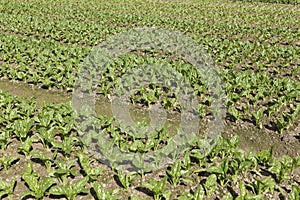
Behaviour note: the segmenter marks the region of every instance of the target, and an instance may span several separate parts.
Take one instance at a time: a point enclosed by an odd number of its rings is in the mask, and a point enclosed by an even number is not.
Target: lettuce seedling
[[[262,164],[263,166],[267,166],[271,163],[273,159],[272,155],[273,149],[273,147],[270,147],[268,150],[264,150],[258,153],[257,152],[256,158],[259,164]]]
[[[121,183],[125,190],[129,190],[128,189],[136,176],[136,172],[131,172],[125,173],[121,170],[118,170],[118,177]]]
[[[10,200],[14,199],[12,197],[16,184],[16,182],[15,178],[11,180],[10,183],[8,183],[4,181],[0,180],[0,198],[1,200],[3,196],[8,195],[8,196]]]
[[[30,131],[34,124],[34,120],[31,118],[27,118],[23,120],[18,120],[14,121],[14,127],[13,127],[15,131],[14,131],[16,135],[20,140],[20,141],[24,141],[27,138]]]
[[[52,145],[52,144],[54,141],[55,134],[54,133],[54,127],[52,127],[48,129],[44,127],[40,127],[35,134],[40,140],[43,144],[46,149],[49,150]]]
[[[55,163],[57,167],[48,175],[53,176],[60,179],[64,185],[65,183],[66,185],[67,177],[71,175],[71,176],[75,176],[77,174],[77,170],[71,168],[75,166],[73,164],[78,160],[76,159],[72,159],[74,160],[70,160],[67,162],[60,160],[54,160]]]
[[[215,174],[211,174],[206,180],[205,185],[204,183],[204,188],[207,195],[210,196],[214,193],[217,188],[217,176]]]
[[[205,191],[202,185],[199,185],[196,189],[193,195],[193,199],[198,200],[200,200],[204,198],[205,192]]]
[[[57,149],[61,149],[66,158],[69,158],[73,149],[73,148],[77,142],[81,142],[80,141],[78,138],[74,137],[66,137],[68,138],[63,138],[65,139],[61,142],[52,142],[53,147]]]
[[[29,154],[30,156],[30,152],[32,149],[32,145],[34,142],[38,142],[39,141],[30,137],[27,137],[25,141],[22,144],[22,146],[18,147],[18,150],[22,153],[28,158]]]
[[[181,162],[180,160],[176,160],[172,167],[170,168],[172,169],[167,170],[167,174],[169,178],[173,184],[174,186],[178,186],[177,185],[183,173],[181,169]]]
[[[7,147],[11,142],[9,141],[11,137],[10,131],[5,130],[1,130],[0,133],[1,131],[0,136],[0,146],[2,151],[5,151]],[[1,121],[0,123],[1,125]]]
[[[51,171],[51,167],[57,155],[57,151],[55,151],[53,152],[51,157],[47,156],[44,152],[35,151],[31,151],[30,154],[33,157],[31,158],[35,158],[41,160],[44,164],[46,166],[47,172],[50,172]]]
[[[49,193],[53,195],[63,195],[69,200],[75,200],[75,198],[78,194],[82,193],[87,194],[88,192],[88,191],[85,187],[88,181],[88,177],[85,177],[85,178],[78,180],[72,183],[72,185],[69,181],[67,184],[63,185],[58,185],[51,187]]]
[[[87,156],[80,152],[77,154],[78,160],[79,158],[79,163],[85,174],[89,179],[89,182],[97,180],[99,175],[100,175],[103,170],[102,168],[92,168],[91,169],[90,164],[96,160],[94,159],[93,159],[86,157]]]
[[[34,117],[34,120],[39,123],[39,126],[44,127],[50,127],[50,125],[52,121],[54,118],[54,110],[44,110],[43,108],[39,114],[39,115]],[[45,104],[44,106],[46,106]]]
[[[40,177],[38,177],[33,174],[24,173],[22,176],[22,178],[26,183],[28,186],[30,190],[31,191],[26,192],[22,195],[22,199],[23,198],[27,196],[32,196],[39,200],[42,199],[49,188],[56,183],[56,179],[47,177],[40,180]]]
[[[28,187],[29,187],[30,191],[25,192],[22,196],[22,198],[28,196],[33,196],[37,199],[42,199],[44,196],[46,192],[56,181],[56,179],[52,178],[45,178],[41,180],[40,179],[40,175],[36,172],[33,171],[33,165],[31,161],[30,163],[29,161],[28,166],[25,171],[22,175],[22,179],[24,180]]]
[[[0,163],[5,170],[7,174],[10,168],[15,162],[19,160],[19,157],[18,156],[14,156],[12,157],[9,156],[5,157],[1,157],[0,159]]]
[[[94,182],[92,183],[91,184],[91,185],[98,199],[100,200],[104,199],[103,200],[109,199],[107,200],[116,200],[121,199],[121,196],[120,196],[116,194],[119,190],[118,189],[114,190],[105,190],[98,182]]]
[[[252,189],[255,194],[259,195],[263,193],[265,193],[269,191],[273,191],[274,190],[276,185],[274,180],[273,179],[269,177],[267,177],[260,179],[256,179],[254,183],[247,184],[247,186],[248,186]]]
[[[164,177],[162,180],[158,181],[157,181],[153,179],[149,181],[151,182],[144,182],[141,184],[153,192],[154,196],[154,199],[156,200],[160,200],[162,197],[163,192],[166,187],[167,179],[167,177]]]
[[[238,197],[237,196],[236,200],[249,200],[247,199],[259,200],[263,198],[264,196],[262,194],[256,195],[251,195],[247,193],[246,187],[243,182],[244,181],[240,181],[239,183],[240,193]]]
[[[300,187],[295,185],[293,185],[292,188],[291,192],[289,194],[289,198],[287,199],[292,200],[299,200],[300,192]]]

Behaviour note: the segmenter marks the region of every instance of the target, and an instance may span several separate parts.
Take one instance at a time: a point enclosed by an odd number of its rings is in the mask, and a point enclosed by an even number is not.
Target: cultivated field
[[[267,1],[193,0],[163,0],[159,1],[127,0],[82,0],[43,0],[0,0],[0,172],[0,199],[171,199],[225,199],[284,199],[299,200],[300,192],[300,8],[299,0]],[[172,54],[173,49],[136,49],[116,57],[102,71],[94,72],[100,77],[93,91],[96,95],[95,117],[82,127],[74,110],[74,90],[78,85],[78,77],[84,72],[88,57],[97,47],[116,35],[133,29],[150,27],[156,30],[168,30],[183,34],[194,41],[211,57],[215,75],[223,82],[225,114],[221,135],[208,152],[203,153],[204,135],[216,112],[214,106],[215,94],[210,93],[209,78],[202,76],[194,65],[187,60],[188,56]],[[184,151],[176,155],[173,162],[156,170],[143,165],[139,156],[157,152],[168,155],[169,149],[181,149],[180,144],[175,143],[174,135],[181,121],[180,117],[184,111],[184,106],[180,104],[180,94],[176,88],[166,87],[176,77],[162,69],[146,72],[142,76],[155,78],[157,74],[164,74],[164,83],[147,83],[130,91],[130,115],[147,136],[134,135],[130,127],[124,129],[111,105],[113,94],[128,74],[133,74],[138,67],[157,64],[169,67],[187,81],[193,90],[189,94],[198,100],[191,113],[200,117],[198,136],[184,146]],[[149,134],[146,128],[150,122],[148,109],[159,105],[167,112],[167,125]],[[113,146],[130,155],[138,155],[131,161],[138,170],[124,170],[120,167],[122,159],[119,153],[108,150]],[[84,128],[85,133],[94,131],[90,138],[82,134]],[[129,81],[125,88],[132,88],[135,83]],[[151,46],[153,38],[144,44]],[[111,161],[109,166],[103,157]],[[90,149],[93,140],[96,146]],[[102,139],[95,142],[99,135]]]

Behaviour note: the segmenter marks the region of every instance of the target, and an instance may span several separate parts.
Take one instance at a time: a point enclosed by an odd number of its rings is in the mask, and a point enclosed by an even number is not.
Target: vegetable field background
[[[240,200],[253,199],[287,199],[298,200],[300,195],[300,8],[298,1],[259,1],[201,0],[181,1],[103,0],[65,1],[51,0],[47,1],[39,0],[13,1],[0,0],[0,194],[0,199],[175,199],[236,199]],[[200,140],[191,144],[185,154],[170,166],[154,172],[126,172],[103,164],[90,154],[78,135],[75,125],[70,99],[77,74],[85,58],[95,46],[111,36],[136,27],[154,27],[179,31],[192,38],[208,52],[213,59],[225,84],[227,99],[226,126],[214,149],[206,156],[201,155]],[[112,91],[124,74],[139,65],[155,63],[159,61],[168,63],[192,83],[194,94],[199,97],[199,105],[194,109],[201,117],[204,128],[211,113],[211,100],[207,86],[190,64],[179,58],[160,51],[137,51],[117,58],[102,75],[97,91],[99,99],[109,98]],[[114,141],[121,150],[141,153],[157,149],[167,144],[172,134],[169,129],[163,129],[152,138],[146,140],[132,137],[121,131],[114,118],[108,114],[103,114],[104,104],[100,104],[97,118],[107,137]],[[160,103],[175,119],[180,112],[176,94],[158,85],[150,85],[136,90],[130,101],[142,110],[156,103]]]

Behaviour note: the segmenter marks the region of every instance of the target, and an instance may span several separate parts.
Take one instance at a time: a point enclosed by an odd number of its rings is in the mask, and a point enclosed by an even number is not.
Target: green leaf
[[[9,157],[4,157],[0,158],[0,163],[4,168],[7,173],[8,173],[9,169],[15,161],[19,160],[20,158],[17,156],[10,157],[8,156]]]
[[[120,196],[116,194],[119,190],[118,189],[116,190],[105,190],[99,183],[95,181],[96,182],[91,183],[91,185],[96,193],[97,196],[99,200],[107,200],[105,199],[114,200],[121,199],[121,196]]]
[[[11,183],[8,183],[4,181],[0,180],[0,198],[2,198],[2,196],[7,195],[11,198],[9,199],[13,199],[11,197],[13,193],[17,182],[16,181],[14,177],[10,182]]]
[[[48,177],[47,177],[43,179],[42,180],[39,187],[41,190],[43,194],[44,196],[44,194],[52,185],[56,183],[56,179]]]
[[[35,197],[35,193],[32,191],[25,191],[27,192],[23,193],[21,199],[25,198],[23,197],[31,196]]]
[[[65,195],[65,197],[68,193],[65,188],[66,187],[58,186],[53,186],[52,188],[51,186],[49,193],[55,195]]]
[[[36,175],[24,173],[22,176],[22,179],[26,182],[29,187],[30,190],[33,191],[37,191],[39,186],[38,179],[38,177],[34,176]]]
[[[121,183],[126,190],[127,190],[130,185],[134,179],[136,175],[136,172],[129,172],[125,174],[124,175],[123,171],[119,170],[118,173],[118,177]]]
[[[73,191],[77,193],[75,194],[84,193],[88,193],[88,191],[85,187],[89,179],[90,178],[86,177],[82,179],[75,182],[73,186]]]
[[[293,185],[292,188],[291,192],[289,194],[289,198],[287,199],[292,200],[299,200],[300,198],[299,199],[300,195],[300,187]]]
[[[167,174],[168,174],[174,186],[176,186],[178,183],[179,179],[181,176],[181,162],[180,160],[176,160],[174,164],[173,165],[170,170],[167,170]]]
[[[197,200],[202,200],[204,198],[205,192],[205,191],[202,185],[199,185],[194,193],[194,199]]]
[[[7,186],[7,183],[1,180],[0,181],[0,192],[2,190],[6,190]]]
[[[156,195],[157,195],[161,194],[164,189],[165,189],[167,180],[167,177],[164,177],[161,181],[157,181],[153,179],[148,183],[149,182],[143,182],[143,186],[147,187],[149,189]]]
[[[213,194],[217,187],[217,176],[215,174],[211,174],[207,179],[204,185],[205,190],[207,195],[210,196]]]
[[[229,192],[224,195],[226,196],[223,196],[222,200],[233,200],[233,197],[232,196]]]

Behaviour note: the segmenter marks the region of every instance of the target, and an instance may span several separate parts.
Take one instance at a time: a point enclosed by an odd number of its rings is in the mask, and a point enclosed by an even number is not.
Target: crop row
[[[82,9],[76,10],[76,5],[68,7],[61,6],[55,7],[51,7],[51,13],[46,14],[45,5],[37,6],[31,5],[29,1],[21,5],[21,8],[19,4],[6,2],[5,8],[11,6],[11,9],[5,9],[1,15],[1,21],[2,39],[6,40],[6,35],[15,35],[20,38],[24,37],[23,42],[16,38],[9,42],[15,43],[12,47],[19,48],[15,45],[27,46],[27,37],[35,37],[43,43],[46,38],[45,44],[50,39],[51,43],[55,41],[68,44],[90,46],[94,46],[110,35],[117,33],[127,28],[138,26],[153,26],[176,30],[189,34],[211,54],[213,55],[217,63],[222,67],[238,70],[250,70],[255,71],[268,70],[271,76],[278,76],[280,77],[288,75],[294,80],[299,81],[299,69],[296,68],[299,64],[299,30],[297,26],[299,19],[297,11],[289,11],[289,16],[284,16],[287,12],[269,8],[261,10],[269,13],[272,17],[267,17],[265,12],[261,15],[257,16],[258,8],[245,7],[239,14],[239,18],[247,16],[247,18],[241,18],[241,21],[237,21],[235,15],[226,11],[222,12],[203,12],[205,7],[217,9],[214,5],[204,4],[203,8],[199,5],[189,4],[185,5],[181,8],[182,5],[172,4],[174,6],[166,6],[168,10],[161,10],[154,4],[150,6],[152,13],[140,14],[136,9],[134,14],[127,13],[116,4],[112,3],[104,6],[104,12],[100,8],[96,9]],[[199,16],[196,17],[197,21],[190,19],[191,13],[186,14],[186,12],[199,10]],[[5,61],[15,54],[5,51],[8,55],[1,59]],[[18,59],[12,59],[12,62],[18,64],[22,58],[17,54]],[[265,27],[258,24],[253,26],[256,22],[271,23]],[[160,13],[171,13],[172,15],[163,18]],[[277,24],[282,20],[281,26],[272,28],[271,24]],[[79,50],[78,55],[84,57],[87,55]],[[116,7],[113,12],[109,11],[111,5]],[[29,44],[32,51],[39,52],[38,48],[35,51],[31,44]],[[78,19],[79,14],[83,14],[82,19],[89,19],[87,20]],[[56,14],[62,14],[63,18],[57,18]],[[273,18],[276,12],[278,12],[278,18]],[[188,16],[182,16],[179,12],[182,12]],[[6,43],[1,43],[5,46],[10,46]],[[23,8],[24,12],[19,13]],[[78,7],[82,7],[79,3]],[[173,9],[173,13],[169,10]],[[276,21],[270,22],[273,19]],[[178,7],[181,9],[174,9]]]
[[[1,48],[3,53],[0,60],[4,62],[1,66],[1,71],[2,77],[15,80],[19,80],[35,84],[41,84],[41,86],[47,88],[56,86],[55,87],[59,89],[63,88],[65,89],[69,88],[74,84],[75,74],[75,70],[83,59],[81,56],[87,54],[87,48],[66,46],[56,42],[48,41],[43,41],[32,38],[17,37],[12,35],[2,35],[1,40]]]
[[[5,2],[5,8],[1,14],[1,26],[2,34],[14,34],[25,37],[29,36],[38,38],[42,40],[46,38],[59,42],[77,45],[94,46],[110,35],[120,32],[126,28],[150,26],[162,27],[166,29],[177,30],[190,35],[214,56],[217,62],[221,67],[232,68],[244,68],[249,69],[250,65],[253,70],[265,70],[278,69],[274,71],[269,71],[271,75],[285,76],[292,73],[291,78],[298,81],[299,73],[296,66],[299,65],[299,29],[297,25],[299,22],[299,16],[297,9],[289,11],[279,9],[261,8],[246,6],[238,15],[229,12],[225,9],[236,9],[241,10],[236,4],[226,4],[220,8],[213,4],[187,4],[183,6],[178,4],[173,4],[166,6],[166,10],[161,10],[155,3],[151,6],[147,6],[149,13],[140,13],[136,9],[134,13],[127,13],[117,4],[113,3],[109,3],[95,9],[83,9],[81,4],[77,5],[51,7],[51,12],[46,15],[48,8],[46,5],[35,6],[28,2],[22,4]],[[222,11],[205,12],[207,7],[210,10],[219,9]],[[199,15],[195,19],[189,18],[195,15],[196,10]],[[162,13],[170,13],[170,16],[162,16]],[[110,10],[111,6],[116,7],[113,12]],[[278,18],[274,18],[275,13],[278,13]],[[64,18],[57,17],[60,13]],[[274,24],[281,25],[277,27],[273,27]],[[234,8],[226,8],[230,5]],[[77,16],[80,14],[84,15],[81,17]],[[77,7],[82,8],[77,11]]]
[[[200,43],[204,43],[203,48],[212,54],[213,54],[218,64],[226,68],[239,70],[241,68],[245,70],[258,71],[268,70],[271,76],[284,76],[290,74],[292,79],[299,80],[299,68],[296,67],[299,63],[299,48],[290,46],[282,47],[278,45],[264,45],[257,42],[256,43],[246,42],[232,41],[224,39],[212,39],[199,38],[194,39]],[[56,48],[63,49],[60,54],[66,54],[70,51],[81,59],[85,58],[88,52],[89,47],[81,47],[76,45],[72,46],[64,45],[51,40],[41,39],[39,38],[35,39],[30,37],[11,34],[1,34],[1,45],[3,49],[3,54],[0,59],[5,62],[19,64],[25,62],[26,64],[34,59],[36,54],[36,56],[51,57],[51,58],[44,61],[50,62],[54,62],[60,58],[60,55],[56,55]],[[54,51],[44,55],[40,55],[39,50],[42,47],[48,48],[44,51]],[[65,59],[59,62],[67,62],[68,57],[65,57]],[[26,59],[26,54],[30,54],[30,58]],[[79,65],[79,62],[71,62],[75,65]],[[39,66],[41,63],[37,63]],[[49,47],[44,47],[49,45]]]
[[[264,72],[267,65],[261,64],[262,68],[256,74],[252,66],[249,64],[243,67],[249,70],[241,71],[221,70],[221,75],[225,84],[228,100],[227,104],[230,116],[233,116],[233,120],[237,122],[240,119],[253,121],[257,126],[261,127],[269,125],[272,123],[277,125],[275,129],[281,132],[285,129],[291,127],[299,114],[299,82],[295,81],[291,78],[278,78],[270,76],[270,72],[279,73],[286,68],[276,68],[268,73]],[[23,37],[5,34],[0,37],[3,54],[0,58],[3,61],[1,69],[1,76],[7,79],[18,80],[33,84],[37,84],[44,88],[54,88],[71,90],[73,88],[77,72],[90,48],[78,46],[67,46],[51,40],[41,40],[29,37]],[[105,95],[109,95],[115,86],[119,84],[119,78],[130,70],[137,66],[147,63],[154,63],[158,62],[158,58],[146,57],[139,55],[128,55],[120,58],[115,61],[108,67],[99,83],[99,91]],[[206,92],[208,88],[204,87],[200,79],[199,75],[190,72],[193,67],[179,60],[171,63],[172,67],[184,75],[191,82],[196,94],[200,96]],[[137,102],[143,102],[148,105],[152,104],[160,99],[157,92],[158,88],[156,88],[151,91],[139,91],[139,96],[135,97],[132,101]],[[297,59],[297,52],[292,48],[288,48],[281,53],[290,53],[283,60],[290,69],[290,76],[297,78],[299,68],[293,68],[293,59]],[[228,51],[236,43],[225,42],[221,45],[216,42],[212,43],[212,46],[218,46],[220,49],[229,48],[219,52],[226,52],[224,57],[229,57],[239,52],[240,50]],[[273,47],[265,48],[259,45],[255,48],[259,49],[260,54],[277,53],[280,49]],[[163,99],[162,104],[172,108],[177,103],[176,98],[172,100]],[[203,115],[208,105],[203,104],[199,105],[199,112]],[[151,93],[157,93],[156,97],[151,99]],[[240,60],[236,61],[232,57],[232,63],[243,62]],[[206,96],[201,102],[206,102],[208,97]],[[168,63],[167,58],[163,58],[163,62]],[[253,53],[249,45],[249,53]],[[226,62],[221,58],[218,62]],[[273,63],[276,59],[275,57],[273,61],[268,62]]]
[[[291,4],[296,5],[300,3],[299,0],[242,0],[240,1],[247,2],[256,2],[271,3],[278,3],[287,4]]]
[[[32,14],[38,11],[34,11],[30,9],[31,13],[14,14],[5,12],[1,13],[1,30],[27,35],[39,35],[43,37],[53,37],[53,39],[60,41],[65,41],[73,43],[81,43],[93,46],[98,43],[101,37],[121,31],[123,27],[148,26],[152,26],[163,27],[168,29],[179,30],[185,33],[190,33],[196,35],[217,38],[221,35],[225,39],[248,40],[253,39],[261,43],[271,42],[273,44],[277,42],[280,44],[298,44],[297,35],[299,35],[298,29],[295,25],[299,23],[296,12],[294,18],[287,16],[277,18],[266,27],[255,23],[260,22],[267,23],[271,20],[264,15],[259,18],[252,14],[239,13],[239,15],[250,17],[237,21],[235,16],[224,18],[225,13],[217,17],[213,15],[218,12],[211,13],[210,15],[203,17],[203,11],[201,11],[199,16],[194,19],[187,19],[183,16],[176,18],[173,17],[174,13],[170,16],[164,17],[160,16],[161,11],[152,10],[157,16],[150,14],[139,14],[119,13],[115,10],[113,13],[97,11],[90,11],[85,15],[89,15],[94,17],[88,20],[73,19],[77,17],[76,13],[64,13],[71,16],[69,20],[64,14],[64,18],[58,18],[52,14],[46,17],[41,10],[37,12],[43,14],[42,16]],[[278,27],[273,27],[278,21],[282,21],[282,25]],[[57,14],[62,12],[57,8]],[[274,12],[269,13],[273,18]]]
[[[293,39],[297,38],[297,32],[299,21],[299,15],[297,10],[290,10],[287,12],[281,8],[275,9],[267,8],[252,8],[248,6],[240,8],[236,5],[231,7],[227,7],[222,4],[213,6],[204,4],[188,4],[184,6],[180,4],[175,4],[171,6],[158,7],[159,3],[149,6],[143,4],[139,5],[148,10],[144,13],[139,10],[134,9],[135,13],[129,13],[122,9],[123,7],[117,4],[102,4],[96,9],[88,8],[84,3],[84,8],[78,9],[79,5],[75,6],[54,6],[48,9],[48,5],[36,5],[28,2],[21,4],[11,2],[2,7],[1,18],[2,22],[1,24],[2,30],[7,30],[21,32],[27,34],[36,33],[37,29],[40,33],[44,28],[47,33],[51,26],[51,32],[58,32],[63,31],[64,35],[68,35],[68,30],[75,38],[79,31],[84,35],[99,34],[103,25],[108,28],[143,26],[156,26],[183,31],[185,33],[189,32],[199,35],[199,33],[209,34],[211,30],[216,31],[223,30],[222,34],[229,34],[229,38],[236,36],[240,33],[246,33],[244,35],[249,36],[254,29],[257,34],[262,30],[266,29],[269,38],[282,35],[281,39],[287,38],[291,35]],[[86,29],[89,29],[90,33],[86,34]],[[130,8],[136,4],[129,4]],[[74,26],[75,21],[79,26]],[[267,38],[262,38],[261,43]],[[91,37],[92,40],[100,38],[97,38]],[[232,10],[239,11],[231,13]],[[278,24],[278,28],[273,26]],[[113,6],[113,11],[110,10]]]
[[[143,16],[162,17],[193,20],[213,19],[217,22],[225,22],[226,20],[237,23],[244,22],[246,25],[254,23],[258,23],[258,25],[283,27],[291,24],[285,24],[286,17],[290,17],[291,22],[297,20],[297,7],[289,6],[284,6],[273,4],[261,4],[262,6],[256,4],[230,3],[226,3],[218,1],[204,1],[200,4],[191,2],[178,4],[178,2],[171,3],[157,2],[143,2],[139,1],[133,2],[124,2],[90,1],[73,2],[41,1],[29,1],[22,3],[23,2],[13,1],[9,2],[4,0],[2,3],[2,13],[28,15],[46,16],[57,20],[60,19],[68,19],[82,21],[91,21],[104,22],[108,21],[113,22],[119,16],[133,14],[130,16],[139,15],[143,20]],[[259,12],[256,16],[252,13],[257,11]],[[239,17],[233,21],[233,16],[237,16]],[[133,8],[129,10],[135,12],[129,12],[128,7]],[[224,18],[225,13],[228,18]]]
[[[136,27],[158,27],[182,32],[191,37],[213,56],[215,64],[220,67],[219,74],[222,78],[227,96],[227,111],[226,119],[235,123],[250,122],[261,128],[275,130],[281,133],[294,130],[299,125],[300,99],[300,73],[299,6],[293,5],[212,1],[178,3],[127,1],[120,2],[116,1],[40,1],[36,0],[20,1],[0,0],[0,78],[20,81],[41,86],[46,89],[59,89],[63,91],[72,91],[80,68],[93,47],[112,35]],[[159,150],[169,150],[162,147],[173,144],[172,134],[167,128],[143,137],[132,135],[129,129],[122,129],[118,121],[111,117],[97,116],[88,128],[96,124],[100,126],[101,132],[96,132],[93,136],[106,138],[108,142],[100,140],[97,145],[105,149],[104,155],[116,160],[108,167],[101,162],[95,152],[90,152],[85,144],[86,140],[95,140],[95,138],[83,138],[75,122],[71,104],[45,104],[39,109],[34,99],[20,99],[0,91],[0,198],[20,199],[24,197],[35,197],[36,199],[65,197],[70,200],[80,196],[86,199],[139,199],[151,197],[155,199],[201,199],[205,198],[234,199],[272,199],[281,198],[298,199],[300,191],[299,180],[300,157],[283,156],[280,160],[272,156],[272,148],[258,153],[239,150],[237,137],[228,140],[220,137],[213,149],[205,156],[202,151],[202,138],[198,138],[191,142],[184,153],[172,164],[154,173],[148,170],[140,170],[129,172],[120,169],[120,155],[108,149],[113,145],[124,151],[138,155]],[[165,66],[170,66],[185,77],[194,90],[192,94],[199,98],[199,105],[193,109],[205,120],[212,112],[212,98],[204,78],[188,63],[180,57],[172,57],[166,52],[159,52],[153,51],[137,51],[117,58],[104,69],[96,91],[110,97],[124,76],[139,66],[161,63]],[[177,88],[173,90],[162,85],[152,83],[132,90],[131,103],[149,106],[159,102],[165,109],[180,111]],[[173,78],[171,73],[166,75],[166,84]],[[126,86],[130,88],[137,83],[128,81]],[[155,78],[156,72],[149,71],[147,75]],[[142,162],[136,158],[132,164],[138,165]],[[163,76],[165,71],[161,69],[159,74]],[[145,124],[141,122],[142,131]]]
[[[150,196],[155,199],[201,199],[205,197],[224,197],[221,199],[243,199],[247,198],[258,199],[275,198],[279,195],[287,197],[292,200],[297,199],[300,189],[296,181],[294,171],[300,167],[300,157],[292,158],[286,155],[280,160],[272,156],[272,149],[266,150],[256,154],[251,151],[247,153],[238,149],[238,137],[228,140],[220,138],[216,145],[208,155],[203,156],[201,152],[201,144],[200,140],[190,145],[182,158],[178,158],[174,164],[160,170],[159,174],[142,172],[126,172],[116,167],[108,168],[102,164],[91,155],[83,144],[74,125],[72,110],[69,104],[61,104],[57,105],[45,104],[39,109],[34,99],[20,99],[0,91],[0,107],[3,112],[0,118],[1,129],[0,136],[1,155],[0,164],[0,198],[7,197],[14,199],[24,197],[34,197],[41,200],[45,197],[55,198],[64,196],[68,199],[73,199],[77,196],[85,195],[85,198],[106,199],[123,199],[127,197],[131,199],[138,199],[137,192],[142,188],[145,192],[144,197]],[[124,133],[120,131],[113,119],[99,116],[98,119],[103,131],[99,134],[108,135],[110,139],[121,148],[118,138],[124,137]],[[153,148],[145,145],[145,138],[141,139],[135,139],[133,144],[128,146],[128,151],[136,152],[135,147],[142,151],[147,152]],[[114,176],[119,183],[112,189],[106,188]],[[25,188],[20,196],[15,191]],[[164,137],[168,137],[168,131]]]

